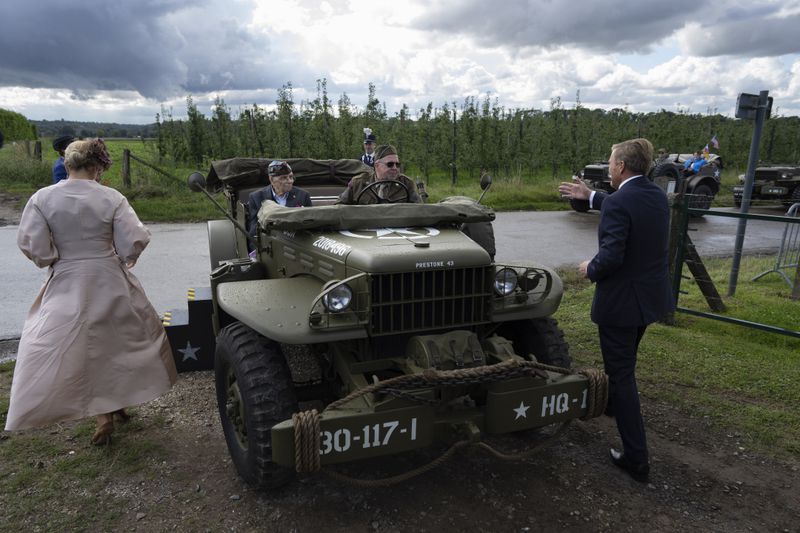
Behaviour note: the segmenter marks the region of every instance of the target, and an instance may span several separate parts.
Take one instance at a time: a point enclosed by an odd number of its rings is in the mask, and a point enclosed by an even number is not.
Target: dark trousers
[[[615,418],[625,454],[630,461],[636,463],[648,463],[648,455],[645,431],[641,413],[639,397],[635,376],[635,368],[639,343],[647,326],[631,327],[598,326],[601,349],[606,373],[609,377],[609,411]]]

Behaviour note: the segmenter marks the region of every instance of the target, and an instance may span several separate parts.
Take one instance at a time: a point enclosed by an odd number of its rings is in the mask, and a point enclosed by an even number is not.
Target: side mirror
[[[483,174],[480,179],[480,186],[482,190],[485,190],[489,188],[492,183],[492,177],[488,174]]]
[[[200,192],[206,189],[206,181],[204,176],[199,172],[193,172],[188,178],[188,185],[190,189],[194,192]]]

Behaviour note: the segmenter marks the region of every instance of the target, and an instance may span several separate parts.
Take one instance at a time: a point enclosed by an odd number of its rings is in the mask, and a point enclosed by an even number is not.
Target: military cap
[[[60,136],[53,140],[52,146],[55,151],[60,152],[66,149],[66,147],[70,144],[75,140],[73,136],[69,135]]]
[[[394,146],[386,144],[388,145],[382,145],[376,148],[374,153],[374,157],[376,161],[381,159],[389,155],[397,155],[397,152]]]
[[[290,166],[287,162],[279,160],[274,160],[269,164],[268,169],[268,175],[272,177],[291,174],[292,170]]]

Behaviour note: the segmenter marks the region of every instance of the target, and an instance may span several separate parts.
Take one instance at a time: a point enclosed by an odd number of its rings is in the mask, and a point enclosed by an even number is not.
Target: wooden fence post
[[[40,140],[36,140],[34,145],[33,156],[36,159],[40,161],[42,160],[42,144]]]
[[[130,149],[123,149],[122,168],[121,172],[122,176],[123,185],[127,188],[131,188],[130,167]]]

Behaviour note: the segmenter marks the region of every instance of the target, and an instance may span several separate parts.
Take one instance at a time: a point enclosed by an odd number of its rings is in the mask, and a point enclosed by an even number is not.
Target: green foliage
[[[36,131],[33,125],[21,114],[8,110],[0,108],[0,132],[2,132],[4,143],[8,143],[13,141],[32,140],[36,140]]]
[[[285,157],[309,157],[321,159],[355,158],[361,153],[362,128],[372,127],[380,143],[390,143],[397,146],[407,174],[426,178],[445,173],[451,181],[477,177],[483,168],[497,177],[563,177],[571,175],[588,163],[606,159],[613,143],[635,137],[647,137],[658,148],[684,153],[703,148],[715,134],[720,143],[719,152],[729,169],[743,168],[747,162],[753,122],[737,120],[712,113],[692,114],[685,110],[635,113],[623,108],[609,110],[587,109],[582,105],[578,91],[573,108],[567,109],[560,97],[553,98],[548,110],[505,108],[487,93],[481,100],[470,96],[460,104],[449,102],[437,107],[432,103],[414,111],[404,104],[392,117],[387,114],[385,104],[377,98],[375,84],[369,84],[367,104],[363,110],[355,109],[346,93],[340,96],[335,111],[324,78],[317,81],[317,96],[312,100],[295,102],[291,82],[280,88],[275,108],[269,111],[256,105],[241,109],[235,120],[220,98],[215,101],[211,120],[205,119],[189,96],[187,100],[187,121],[175,121],[163,112],[159,124],[159,151],[178,160],[194,162],[227,157],[231,154],[272,158]],[[795,141],[800,135],[800,117],[776,117],[767,122],[761,148],[761,159],[788,163],[800,161],[800,149]]]
[[[43,161],[30,157],[24,144],[7,145],[0,150],[0,188],[7,190],[27,190],[31,191],[52,184],[52,162]]]

